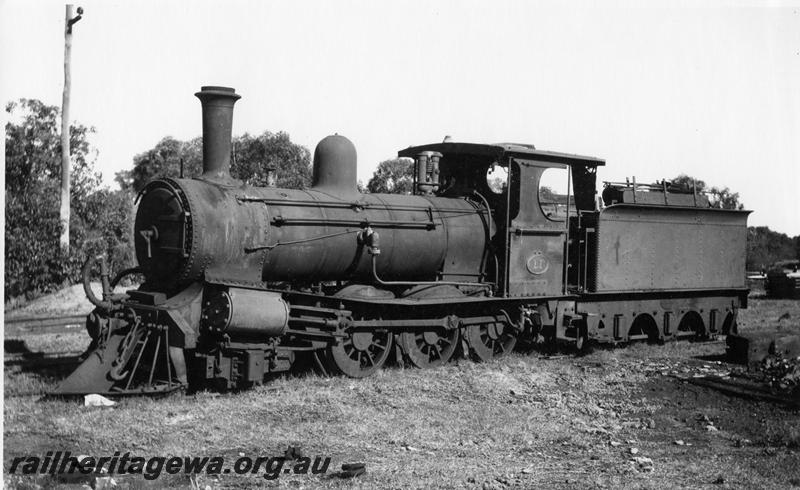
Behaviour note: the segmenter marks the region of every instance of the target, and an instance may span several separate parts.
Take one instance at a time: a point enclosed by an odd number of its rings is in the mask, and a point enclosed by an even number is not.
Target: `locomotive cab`
[[[581,218],[591,220],[591,214],[595,212],[595,180],[597,167],[605,162],[597,158],[536,150],[534,146],[508,143],[492,145],[447,142],[410,148],[400,151],[398,156],[413,158],[415,162],[415,191],[446,197],[474,196],[485,202],[489,209],[497,231],[491,238],[493,262],[496,266],[497,295],[504,297],[552,297],[564,294],[568,268],[565,260],[571,227],[581,228]],[[554,190],[551,182],[561,180],[561,187]],[[498,181],[497,174],[504,175],[505,181]]]

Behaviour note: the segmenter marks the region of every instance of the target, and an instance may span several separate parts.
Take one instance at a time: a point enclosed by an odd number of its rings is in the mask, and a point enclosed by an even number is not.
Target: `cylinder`
[[[233,106],[240,97],[233,88],[213,86],[203,86],[200,91],[194,95],[200,99],[202,107],[203,147],[203,171],[202,178],[209,180],[225,181],[230,179],[230,164]]]
[[[231,287],[226,291],[220,291],[216,293],[206,293],[206,298],[204,302],[202,318],[205,327],[212,332],[232,334],[261,338],[280,336],[288,325],[289,313],[289,306],[279,293]]]

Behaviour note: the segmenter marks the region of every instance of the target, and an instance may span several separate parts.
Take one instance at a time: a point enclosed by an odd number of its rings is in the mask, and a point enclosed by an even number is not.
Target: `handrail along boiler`
[[[305,190],[250,186],[230,176],[231,133],[234,103],[241,97],[227,87],[204,87],[195,95],[201,100],[203,127],[203,174],[195,178],[161,178],[148,183],[139,196],[134,233],[138,266],[112,277],[102,265],[103,297],[97,299],[88,287],[93,261],[83,267],[87,294],[97,307],[86,321],[94,349],[56,393],[154,394],[210,384],[226,390],[261,383],[268,374],[285,371],[301,358],[313,359],[322,371],[357,377],[369,376],[391,359],[423,368],[440,366],[459,354],[484,362],[512,351],[518,340],[570,342],[581,348],[588,341],[623,343],[635,340],[668,341],[687,336],[704,337],[735,330],[737,310],[746,306],[744,263],[747,212],[713,208],[703,196],[675,187],[607,184],[600,203],[596,193],[596,170],[606,162],[597,158],[542,151],[531,145],[446,142],[403,149],[398,156],[414,159],[413,195],[365,194],[356,187],[356,149],[343,135],[326,136],[314,149],[312,187]],[[146,280],[136,289],[114,295],[111,288],[130,272],[141,272]],[[560,194],[544,183],[559,171],[567,176],[567,190]],[[506,173],[499,186],[490,181],[500,168]]]

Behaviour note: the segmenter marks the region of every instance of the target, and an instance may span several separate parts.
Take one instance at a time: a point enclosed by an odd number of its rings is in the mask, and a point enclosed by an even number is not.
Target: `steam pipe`
[[[378,255],[372,254],[371,259],[373,280],[378,284],[382,286],[417,286],[426,285],[433,286],[444,285],[472,287],[491,289],[493,284],[489,283],[461,282],[453,281],[382,281],[377,274],[376,260]]]
[[[486,239],[488,254],[493,257],[495,265],[495,284],[499,283],[499,266],[496,254],[494,251],[494,247],[491,240],[491,225],[493,221],[492,216],[492,212],[487,199],[480,193],[476,189],[472,193],[482,200],[488,214],[488,218],[486,228]],[[484,270],[484,278],[485,276],[485,261],[483,266]]]
[[[82,267],[81,273],[84,291],[88,300],[97,307],[107,310],[111,310],[113,306],[112,302],[108,300],[109,289],[108,284],[108,275],[106,261],[103,255],[93,256],[89,256]],[[101,267],[104,274],[102,282],[103,284],[103,301],[98,299],[91,288],[91,279],[90,275],[92,266],[96,260],[101,260]]]

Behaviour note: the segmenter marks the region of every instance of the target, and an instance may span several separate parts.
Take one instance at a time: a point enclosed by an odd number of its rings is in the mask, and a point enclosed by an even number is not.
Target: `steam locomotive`
[[[341,135],[327,136],[314,150],[312,188],[304,190],[249,186],[229,175],[233,105],[241,97],[231,88],[206,86],[197,94],[203,109],[203,174],[193,179],[161,178],[148,183],[139,195],[134,234],[138,267],[112,275],[102,257],[88,260],[83,270],[85,293],[96,307],[86,321],[93,351],[55,393],[155,394],[208,385],[230,390],[260,383],[270,374],[286,371],[302,359],[313,360],[322,371],[359,378],[372,374],[390,360],[425,368],[440,366],[459,354],[484,362],[511,352],[518,341],[570,343],[580,350],[589,341],[614,344],[642,340],[657,342],[735,332],[738,308],[746,307],[745,250],[747,211],[715,208],[705,194],[670,184],[607,183],[598,197],[595,171],[606,162],[597,158],[537,150],[533,145],[447,142],[406,148],[397,154],[414,160],[413,195],[360,193],[356,183],[356,149]],[[146,280],[137,289],[113,295],[113,286],[130,273],[141,273]],[[88,285],[99,265],[103,293],[99,299]],[[565,183],[561,193],[551,183]]]

